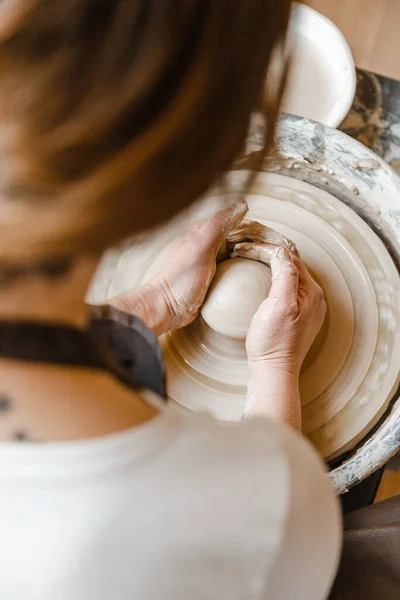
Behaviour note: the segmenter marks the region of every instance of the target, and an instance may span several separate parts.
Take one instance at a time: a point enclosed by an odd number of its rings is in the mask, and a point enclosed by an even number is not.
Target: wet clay
[[[252,319],[260,304],[268,295],[271,285],[271,272],[270,268],[261,263],[241,258],[234,258],[223,262],[219,264],[205,301],[201,310],[201,316],[206,324],[217,333],[232,338],[240,338],[245,339]]]

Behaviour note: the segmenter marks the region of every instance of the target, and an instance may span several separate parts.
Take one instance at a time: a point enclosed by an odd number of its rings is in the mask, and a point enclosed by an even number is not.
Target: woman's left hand
[[[217,213],[210,218],[193,222],[189,227],[183,238],[171,252],[163,268],[152,282],[159,290],[167,305],[170,318],[169,329],[176,329],[187,325],[193,321],[198,314],[215,273],[217,256],[229,232],[237,226],[246,214],[248,209],[247,204],[243,199],[232,206]]]
[[[220,211],[210,218],[192,222],[183,238],[171,252],[160,272],[146,284],[112,299],[109,303],[114,306],[139,317],[159,335],[165,332],[185,326],[192,322],[199,312],[215,272],[218,254],[229,232],[239,224],[248,210],[247,204],[243,199],[228,208]]]

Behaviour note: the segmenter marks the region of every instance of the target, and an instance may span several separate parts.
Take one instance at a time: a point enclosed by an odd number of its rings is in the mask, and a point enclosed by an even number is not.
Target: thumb
[[[224,220],[223,227],[224,231],[223,233],[225,238],[229,232],[237,226],[243,219],[249,210],[248,205],[244,197],[240,197],[227,211],[221,211],[222,213],[226,212],[226,216],[224,216]]]
[[[241,198],[235,202],[228,208],[218,212],[208,220],[207,225],[210,235],[213,239],[214,243],[221,245],[225,240],[230,231],[236,227],[241,222],[248,211],[248,205],[244,198]]]
[[[229,233],[238,226],[245,216],[248,211],[248,205],[244,198],[241,198],[228,208],[220,211],[204,223],[207,241],[206,242],[209,249],[213,251],[216,259],[221,260],[229,257],[229,253],[227,247],[226,239]]]
[[[297,312],[298,308],[297,299],[298,301],[299,270],[293,262],[289,251],[283,247],[279,247],[274,253],[271,260],[272,282],[269,298],[278,301],[281,307],[285,312],[294,310]]]

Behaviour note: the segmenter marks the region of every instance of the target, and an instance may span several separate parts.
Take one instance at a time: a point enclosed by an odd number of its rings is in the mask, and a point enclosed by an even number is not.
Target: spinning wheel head
[[[357,213],[330,194],[310,184],[283,175],[260,173],[247,198],[249,209],[247,219],[235,233],[239,237],[227,241],[233,244],[241,242],[251,229],[250,239],[260,236],[259,242],[275,243],[272,238],[263,238],[267,227],[269,236],[277,236],[277,243],[287,244],[292,240],[308,268],[323,288],[328,311],[322,331],[304,363],[300,379],[303,431],[326,459],[332,459],[351,449],[370,432],[388,407],[399,378],[400,350],[400,317],[399,313],[400,281],[396,267],[383,243]],[[170,400],[190,410],[209,411],[223,421],[241,421],[245,407],[248,371],[244,340],[253,315],[264,298],[268,295],[271,279],[269,268],[255,260],[237,258],[224,261],[219,266],[200,316],[189,326],[170,333],[162,339],[167,372],[167,383]],[[121,256],[112,291],[116,293],[144,282],[157,272],[182,229],[182,224],[171,223],[150,237],[133,243]],[[203,218],[205,212],[212,214],[226,205],[226,197],[222,194],[208,197],[200,204],[195,218]],[[236,191],[234,185],[226,193]]]

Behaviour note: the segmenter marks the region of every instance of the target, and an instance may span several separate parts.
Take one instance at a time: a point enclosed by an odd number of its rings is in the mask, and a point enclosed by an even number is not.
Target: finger
[[[211,238],[216,242],[222,242],[230,231],[237,226],[244,217],[248,210],[248,204],[242,196],[240,199],[235,202],[229,207],[218,212],[208,219],[201,222],[203,227],[207,228],[207,230]]]
[[[323,297],[323,291],[319,285],[312,276],[306,266],[301,260],[296,257],[293,257],[293,261],[297,268],[299,272],[299,287],[306,291],[306,292],[313,291],[322,295]]]
[[[214,215],[210,224],[211,244],[214,250],[217,262],[224,260],[229,257],[229,251],[227,243],[227,236],[231,230],[238,226],[248,211],[248,206],[243,197],[230,207]]]
[[[215,261],[219,250],[222,247],[226,237],[226,232],[237,225],[247,212],[248,208],[247,204],[244,199],[240,199],[229,207],[218,212],[209,218],[193,221],[188,228],[182,241],[185,242],[189,241],[195,246],[197,254],[202,256],[203,258],[208,257],[211,261]],[[228,258],[226,247],[223,258]]]
[[[299,277],[300,281],[308,282],[313,281],[313,279],[307,268],[304,263],[304,262],[295,256],[293,256],[292,259],[299,272]]]
[[[240,197],[232,206],[227,209],[220,211],[220,217],[222,221],[222,226],[224,237],[242,221],[248,211],[248,205],[244,197]]]
[[[218,261],[224,260],[229,257],[229,252],[226,239],[230,231],[236,228],[243,219],[248,211],[248,205],[243,197],[227,209],[218,212],[209,220],[205,224],[208,236],[208,246],[213,249]]]
[[[235,245],[230,255],[231,258],[244,258],[258,261],[270,266],[273,254],[276,252],[277,248],[274,244],[261,243],[243,242]]]
[[[257,221],[245,219],[240,222],[240,224],[229,232],[227,236],[227,242],[229,247],[233,248],[235,244],[245,242],[268,244],[276,246],[283,246],[290,250],[293,254],[297,255],[298,253],[296,246],[292,241],[277,231]]]
[[[237,226],[244,217],[248,210],[248,204],[242,196],[240,199],[233,203],[229,207],[219,211],[210,217],[207,218],[194,220],[189,227],[188,232],[192,233],[198,231],[204,232],[205,228],[210,235],[210,237],[216,239],[223,234],[226,236],[229,231]]]
[[[272,284],[269,296],[272,299],[280,303],[280,305],[285,311],[293,311],[298,309],[299,270],[294,263],[288,250],[281,247],[274,252],[271,263],[272,277]]]

